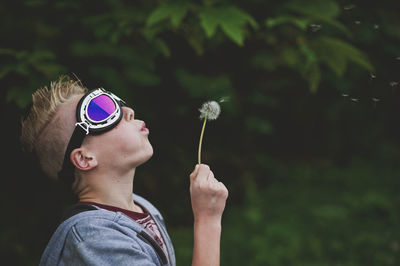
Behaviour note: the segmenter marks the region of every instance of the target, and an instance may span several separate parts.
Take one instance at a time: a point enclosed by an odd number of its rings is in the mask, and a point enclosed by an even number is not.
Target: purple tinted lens
[[[109,117],[116,109],[115,103],[114,102],[109,96],[105,95],[101,95],[97,97],[90,101],[88,108],[88,115],[91,120],[96,121],[101,121]]]

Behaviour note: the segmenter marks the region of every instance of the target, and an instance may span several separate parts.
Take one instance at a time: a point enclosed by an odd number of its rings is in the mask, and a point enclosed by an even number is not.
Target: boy
[[[50,240],[41,258],[40,265],[175,265],[174,250],[161,215],[153,205],[143,198],[133,193],[133,184],[136,167],[146,162],[154,153],[148,138],[149,132],[143,121],[135,119],[135,112],[115,95],[102,89],[88,91],[79,81],[72,80],[67,77],[63,77],[51,83],[50,90],[46,87],[37,90],[33,95],[33,106],[28,116],[22,123],[21,141],[28,150],[35,152],[43,170],[49,177],[58,179],[71,189],[78,199],[78,202],[57,229]],[[197,165],[190,175],[190,187],[191,201],[194,218],[194,241],[192,265],[219,265],[221,224],[221,219],[228,193],[226,187],[215,179],[213,173],[207,165]]]

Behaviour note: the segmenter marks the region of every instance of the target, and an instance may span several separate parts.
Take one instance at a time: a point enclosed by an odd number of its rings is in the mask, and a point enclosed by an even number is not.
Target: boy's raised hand
[[[220,182],[215,178],[213,173],[208,165],[202,164],[197,164],[194,170],[190,175],[190,187],[191,201],[195,222],[206,220],[211,221],[209,220],[221,221],[223,211],[224,211],[226,200],[228,196],[228,191],[224,184]]]

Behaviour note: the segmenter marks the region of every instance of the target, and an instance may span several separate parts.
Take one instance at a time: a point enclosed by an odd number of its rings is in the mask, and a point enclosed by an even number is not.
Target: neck
[[[135,168],[124,175],[116,175],[115,173],[99,174],[98,171],[90,173],[86,173],[82,178],[84,183],[84,187],[78,195],[79,201],[92,202],[108,205],[134,211],[140,211],[139,207],[134,203],[132,198],[134,174],[135,174]]]

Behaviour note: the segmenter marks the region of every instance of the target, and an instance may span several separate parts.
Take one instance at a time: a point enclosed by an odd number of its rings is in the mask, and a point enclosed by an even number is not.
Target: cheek
[[[110,142],[113,143],[115,151],[121,153],[125,156],[127,156],[135,154],[141,151],[145,145],[145,138],[139,132],[135,132],[135,129],[131,127],[127,126],[128,127],[121,127],[117,129],[121,129],[119,131],[115,130],[114,132],[120,134],[114,134],[110,135]]]
[[[127,155],[136,153],[141,149],[142,141],[136,135],[132,135],[122,138],[121,138],[117,141],[119,141],[119,150],[127,154]]]

